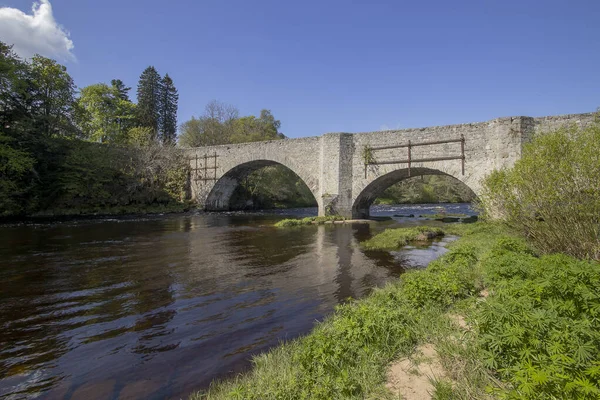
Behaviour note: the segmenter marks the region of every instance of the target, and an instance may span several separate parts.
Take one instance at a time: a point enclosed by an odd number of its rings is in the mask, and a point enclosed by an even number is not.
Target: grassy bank
[[[285,227],[302,226],[314,224],[324,224],[328,222],[341,221],[345,220],[345,218],[341,216],[319,216],[315,217],[307,217],[300,219],[284,219],[277,222],[274,226],[277,227]]]
[[[388,229],[361,244],[366,250],[392,250],[406,245],[412,242],[425,242],[436,237],[440,237],[444,235],[444,231],[440,228],[424,226],[418,226],[409,228]]]
[[[173,203],[169,204],[131,205],[127,206],[107,207],[56,209],[51,209],[29,215],[0,216],[0,224],[4,223],[27,222],[50,222],[75,219],[100,218],[117,216],[122,217],[144,215],[179,213],[187,212],[193,209],[195,205],[190,203]]]
[[[600,269],[599,263],[581,261],[561,255],[538,256],[520,239],[510,236],[503,228],[494,225],[472,224],[446,228],[446,232],[462,236],[443,257],[431,263],[426,270],[410,272],[364,299],[338,306],[334,314],[316,326],[311,334],[284,344],[254,359],[254,368],[247,374],[228,381],[213,384],[207,392],[194,394],[193,399],[272,399],[393,398],[384,385],[388,363],[397,358],[410,355],[419,344],[429,343],[435,346],[448,376],[434,384],[436,398],[599,398],[600,363],[597,358],[600,348]],[[467,329],[453,322],[452,315],[463,315],[470,325]],[[390,248],[388,239],[381,241],[381,248]],[[371,242],[372,249],[376,247],[376,236]],[[479,295],[485,288],[486,298]],[[385,231],[380,238],[387,238]]]

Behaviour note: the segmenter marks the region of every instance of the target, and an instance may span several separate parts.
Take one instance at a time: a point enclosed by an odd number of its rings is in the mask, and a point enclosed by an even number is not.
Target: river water
[[[73,221],[48,224],[21,224],[0,226],[0,399],[146,399],[183,398],[194,390],[205,388],[213,379],[231,376],[248,369],[250,356],[310,331],[316,321],[324,318],[338,304],[349,298],[359,298],[410,268],[419,268],[444,252],[444,240],[426,249],[410,248],[395,252],[364,252],[358,243],[389,226],[431,223],[417,218],[400,218],[368,225],[335,225],[277,229],[271,225],[288,214],[297,216],[316,215],[316,209],[299,209],[275,212],[195,214]],[[377,206],[372,209],[373,216],[436,213],[438,206]],[[447,212],[473,213],[469,205],[444,205]]]

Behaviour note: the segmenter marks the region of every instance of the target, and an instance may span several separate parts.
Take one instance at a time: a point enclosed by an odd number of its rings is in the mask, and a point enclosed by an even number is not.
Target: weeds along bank
[[[472,225],[447,227],[445,233],[461,234],[461,238],[452,244],[449,252],[423,270],[405,273],[399,280],[373,292],[369,297],[339,306],[331,317],[316,326],[311,334],[284,344],[254,359],[254,368],[247,374],[229,381],[214,383],[207,392],[194,394],[191,399],[271,399],[394,398],[385,388],[386,370],[391,361],[411,354],[418,345],[427,343],[435,345],[447,377],[434,383],[434,398],[600,398],[600,392],[600,283],[600,264],[592,261],[581,261],[565,255],[538,255],[522,240],[508,234],[505,228],[495,225],[478,223]],[[427,234],[427,229],[409,231],[400,229],[382,234],[379,247],[377,236],[369,241],[369,248],[390,248]],[[450,315],[465,316],[469,326],[466,330],[452,321]],[[479,295],[484,289],[489,294],[486,298]],[[395,233],[399,239],[395,242],[389,238]]]

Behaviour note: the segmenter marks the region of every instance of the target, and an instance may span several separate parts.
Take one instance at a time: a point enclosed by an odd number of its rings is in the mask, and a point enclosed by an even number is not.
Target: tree
[[[76,87],[65,66],[59,64],[54,60],[36,55],[31,59],[31,81],[33,92],[33,112],[36,123],[35,130],[46,137],[59,136],[73,136],[78,134],[73,119]]]
[[[162,81],[162,93],[159,113],[160,129],[160,138],[164,144],[175,144],[177,131],[177,119],[178,97],[177,89],[175,87],[171,78],[166,74]]]
[[[126,135],[128,130],[132,127],[135,114],[135,105],[129,101],[122,98],[120,90],[115,85],[111,86],[101,83],[88,86],[82,89],[78,101],[81,111],[78,120],[85,137],[91,140],[102,142],[125,143],[127,140]]]
[[[276,120],[275,119],[269,110],[262,110],[259,118],[252,116],[244,117],[236,119],[233,123],[233,132],[229,142],[234,143],[240,143],[257,141],[261,141],[281,139],[285,137],[284,135],[279,133],[280,121]]]
[[[205,146],[231,143],[231,137],[233,133],[233,126],[235,121],[239,116],[239,111],[233,106],[213,100],[205,107],[205,113],[198,118],[192,117],[192,119],[182,124],[180,128],[180,133],[179,142],[181,146],[192,147]]]
[[[282,139],[286,136],[279,132],[281,122],[275,119],[270,110],[262,109],[259,117],[251,116],[239,117],[239,112],[235,107],[212,100],[206,107],[203,115],[198,118],[193,117],[181,125],[179,143],[183,146],[193,147],[233,143],[238,143]]]
[[[118,92],[118,97],[123,100],[129,101],[129,98],[128,93],[131,89],[131,87],[126,87],[124,83],[119,79],[113,79],[112,81],[111,79],[111,84],[112,88]]]
[[[34,136],[30,134],[32,119],[29,111],[32,100],[31,69],[29,65],[18,57],[12,50],[12,47],[0,41],[0,215],[18,214],[24,212],[26,205],[24,199],[30,187],[34,174],[35,161],[25,144]]]
[[[150,66],[143,71],[140,77],[137,90],[137,97],[138,101],[137,110],[137,118],[138,124],[142,127],[146,127],[151,129],[151,141],[157,138],[159,130],[159,114],[162,90],[162,80],[156,69],[152,66]]]
[[[0,128],[9,133],[23,128],[23,124],[29,119],[29,115],[27,103],[30,98],[30,88],[29,81],[31,72],[28,64],[24,62],[12,51],[12,47],[0,41]]]

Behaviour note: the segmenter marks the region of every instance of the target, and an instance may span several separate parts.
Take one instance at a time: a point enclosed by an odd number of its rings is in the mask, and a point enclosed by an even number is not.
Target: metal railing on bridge
[[[462,175],[465,175],[465,139],[463,134],[459,139],[452,139],[433,141],[427,141],[414,143],[409,140],[407,144],[372,147],[368,147],[368,150],[373,151],[377,151],[401,148],[407,148],[407,159],[389,160],[380,161],[370,160],[365,160],[365,180],[367,177],[367,169],[368,165],[408,164],[408,176],[411,177],[411,163],[420,163],[453,160],[461,160],[462,166]],[[425,146],[442,144],[446,144],[449,143],[461,143],[461,155],[440,157],[412,158],[412,147]]]

